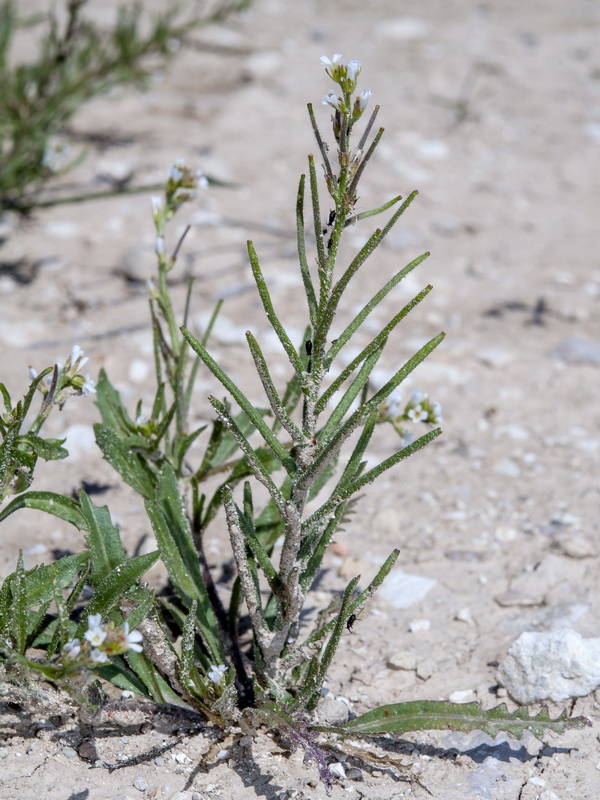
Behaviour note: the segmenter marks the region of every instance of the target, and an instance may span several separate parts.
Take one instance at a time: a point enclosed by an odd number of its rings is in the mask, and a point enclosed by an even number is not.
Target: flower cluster
[[[86,396],[96,392],[96,382],[87,374],[81,374],[82,367],[90,360],[84,356],[84,352],[78,345],[74,345],[71,354],[67,358],[65,363],[56,362],[55,369],[38,387],[46,400],[47,410],[53,405],[57,405],[62,409],[68,397],[73,395]],[[29,367],[29,376],[32,381],[37,377],[38,373],[34,368]],[[50,392],[52,396],[48,398]]]
[[[141,644],[142,635],[138,630],[129,631],[129,625],[126,620],[121,628],[116,628],[112,622],[103,625],[101,614],[97,614],[88,616],[88,628],[82,639],[73,638],[63,646],[63,655],[65,660],[73,665],[90,667],[91,668],[108,662],[110,656],[122,654],[130,650],[141,652],[143,648]]]
[[[176,160],[170,171],[165,188],[164,207],[162,198],[155,196],[151,197],[152,207],[155,224],[162,220],[169,221],[180,206],[196,197],[197,189],[206,189],[209,184],[208,180],[201,170],[191,170],[182,158]]]
[[[401,410],[399,398],[393,394],[379,409],[378,423],[389,422],[401,436],[405,445],[409,444],[414,440],[414,436],[403,427],[402,422],[421,422],[436,425],[442,422],[441,406],[439,402],[431,400],[427,394],[421,391],[414,390],[409,400]]]
[[[331,90],[322,98],[322,103],[331,107],[337,114],[347,117],[347,127],[348,133],[352,126],[362,115],[372,94],[371,89],[364,89],[353,99],[353,95],[356,89],[358,78],[361,71],[361,63],[356,60],[351,60],[346,64],[342,63],[343,54],[337,53],[331,59],[326,56],[321,56],[321,62],[325,65],[327,73],[341,89],[341,97],[338,92]]]

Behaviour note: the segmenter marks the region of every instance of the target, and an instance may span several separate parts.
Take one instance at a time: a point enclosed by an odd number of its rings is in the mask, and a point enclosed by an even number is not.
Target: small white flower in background
[[[90,659],[94,664],[99,664],[108,663],[109,659],[108,655],[104,651],[97,649],[92,649],[90,655]]]
[[[428,413],[420,404],[413,407],[408,410],[407,415],[412,421],[417,422],[423,422],[427,421],[428,417]]]
[[[56,174],[65,168],[72,157],[72,148],[65,142],[57,140],[47,145],[42,158],[42,165],[49,171]]]
[[[63,647],[63,652],[65,653],[65,657],[70,660],[75,660],[81,652],[81,643],[79,639],[70,639]]]
[[[123,627],[123,634],[124,644],[126,644],[131,651],[138,652],[142,652],[143,647],[140,643],[143,639],[142,635],[138,630],[129,631],[129,623],[125,620]]]
[[[322,104],[330,106],[339,112],[341,109],[341,100],[333,90],[330,90],[322,99]]]
[[[185,162],[183,158],[179,158],[175,160],[175,161],[173,166],[170,171],[169,176],[170,180],[177,184],[181,180],[184,174],[183,170],[185,169]]]
[[[153,195],[150,199],[152,208],[153,214],[155,218],[161,214],[163,207],[163,202],[160,196]]]
[[[423,403],[427,399],[427,395],[423,391],[417,390],[413,390],[411,396],[411,403],[417,405]]]
[[[102,628],[101,621],[101,614],[91,615],[88,618],[88,628],[83,637],[94,647],[99,647],[104,641],[108,633]]]
[[[222,683],[224,674],[227,670],[227,666],[220,664],[222,665],[211,665],[209,672],[208,671],[207,676],[214,684],[219,685]]]
[[[38,372],[33,367],[29,367],[28,373],[29,375],[30,380],[32,380],[32,381],[38,376]]]
[[[155,243],[155,250],[156,254],[160,256],[164,255],[165,249],[165,241],[163,236],[157,236]]]
[[[203,189],[207,189],[209,186],[209,182],[207,177],[203,174],[202,170],[198,169],[195,173],[198,188]]]
[[[431,401],[430,406],[431,416],[430,421],[437,423],[441,423],[443,421],[442,414],[441,404],[436,401]]]

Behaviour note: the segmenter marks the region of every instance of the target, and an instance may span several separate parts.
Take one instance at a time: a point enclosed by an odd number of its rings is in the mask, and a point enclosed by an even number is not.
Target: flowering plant
[[[172,251],[167,246],[167,223],[206,181],[182,162],[176,162],[167,179],[164,197],[152,199],[158,274],[150,289],[157,387],[150,417],[141,417],[141,403],[132,419],[104,371],[95,387],[80,372],[83,354],[76,348],[66,365],[34,376],[27,406],[38,387],[45,393],[43,409],[64,402],[65,391],[96,391],[102,422],[95,426],[96,440],[107,461],[142,498],[159,547],[157,552],[128,559],[107,508],[96,508],[82,491],[77,501],[48,493],[24,492],[0,512],[0,520],[22,506],[43,508],[84,530],[89,551],[64,558],[52,565],[25,572],[22,559],[0,590],[0,632],[8,657],[56,681],[84,667],[125,689],[193,710],[223,728],[270,726],[316,761],[323,781],[330,783],[333,777],[316,739],[318,733],[370,736],[431,728],[481,729],[493,735],[502,729],[516,735],[582,724],[581,720],[550,719],[545,711],[534,717],[520,711],[510,715],[503,706],[484,713],[476,703],[459,707],[443,702],[389,703],[334,728],[318,725],[313,715],[339,643],[396,563],[399,553],[394,549],[368,586],[354,576],[340,596],[309,623],[301,615],[332,540],[351,504],[366,486],[440,436],[441,408],[423,392],[414,392],[402,410],[396,390],[443,339],[443,332],[433,337],[376,389],[371,375],[385,351],[389,336],[431,289],[428,284],[349,360],[339,358],[373,311],[429,254],[421,254],[381,286],[343,329],[336,329],[336,315],[351,283],[417,195],[396,196],[373,209],[357,212],[357,188],[383,134],[381,127],[368,143],[380,107],[376,106],[354,148],[355,126],[367,109],[371,90],[356,91],[362,65],[339,54],[321,59],[336,87],[322,101],[331,110],[336,157],[332,158],[309,105],[309,115],[324,168],[328,211],[323,212],[314,157],[307,159],[316,265],[308,259],[304,212],[307,177],[300,178],[296,208],[299,271],[306,301],[306,329],[301,341],[294,343],[276,310],[254,246],[248,241],[249,264],[265,314],[287,357],[292,377],[278,389],[259,340],[247,331],[248,348],[270,408],[255,404],[208,351],[209,335],[220,306],[200,338],[187,327],[191,281],[181,328],[171,301],[166,275],[175,268],[183,236]],[[204,534],[223,506],[236,573],[225,596],[220,592],[204,551]],[[208,398],[216,415],[211,424],[190,429],[190,408],[197,374],[202,365],[222,384],[230,399]],[[349,226],[392,210],[389,220],[375,229],[345,267],[340,264],[341,245]],[[400,435],[397,449],[372,467],[366,457],[377,424],[391,423]],[[169,573],[171,596],[156,598],[138,580],[160,556]],[[94,589],[80,622],[72,614],[86,580]],[[205,494],[204,480],[225,473],[225,479],[212,494]],[[407,435],[405,424],[424,423],[429,429],[417,438]],[[266,490],[269,501],[260,509],[255,503],[256,483]],[[47,650],[45,660],[27,658],[29,647]],[[203,455],[193,447],[205,431]],[[47,388],[39,384],[51,371],[53,376]],[[58,613],[46,613],[52,602]]]

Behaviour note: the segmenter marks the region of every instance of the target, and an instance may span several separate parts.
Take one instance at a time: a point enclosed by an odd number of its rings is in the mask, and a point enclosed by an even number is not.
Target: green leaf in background
[[[45,439],[30,433],[19,436],[19,445],[25,444],[29,446],[37,456],[45,460],[58,460],[66,458],[69,455],[67,450],[61,446],[65,440],[53,439]]]
[[[172,501],[159,493],[158,501],[146,501],[146,509],[156,537],[162,559],[167,569],[171,581],[178,596],[189,610],[195,600],[198,606],[197,621],[198,629],[214,663],[223,663],[224,657],[218,624],[208,594],[201,576],[197,556],[195,566],[190,559],[190,544],[191,534],[186,524],[172,528],[168,525],[163,508],[163,504],[169,505]],[[176,502],[181,503],[179,496]]]
[[[78,629],[78,635],[82,636],[85,631],[88,617],[99,613],[106,617],[123,595],[136,584],[139,579],[158,559],[160,555],[159,550],[151,553],[132,558],[118,565],[107,575],[101,581],[97,587],[95,593],[87,607],[85,615]]]
[[[46,491],[32,491],[20,495],[16,497],[0,511],[0,523],[12,513],[22,508],[29,508],[43,511],[62,519],[72,524],[80,530],[87,530],[87,524],[79,505],[76,501],[69,497]]]
[[[124,481],[143,497],[149,499],[154,495],[154,476],[146,460],[139,453],[135,453],[131,446],[122,441],[114,431],[105,425],[97,423],[93,426],[97,444],[101,450],[106,461],[120,474]]]
[[[95,588],[119,565],[127,560],[127,555],[121,542],[119,531],[113,524],[107,507],[96,507],[85,492],[81,491],[80,496],[81,511],[85,520],[87,532],[85,538],[92,556],[92,567],[91,582]]]

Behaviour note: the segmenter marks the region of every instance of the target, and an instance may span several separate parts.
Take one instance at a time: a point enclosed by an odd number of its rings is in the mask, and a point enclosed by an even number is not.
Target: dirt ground
[[[297,339],[304,326],[294,229],[295,192],[307,153],[315,151],[305,106],[313,101],[324,131],[330,116],[319,100],[331,87],[318,58],[338,52],[362,62],[361,86],[371,88],[387,133],[365,177],[359,203],[362,210],[418,188],[420,196],[365,270],[350,296],[348,315],[396,269],[428,249],[433,255],[401,285],[363,337],[430,281],[435,290],[402,324],[378,373],[381,381],[427,339],[444,329],[448,337],[403,388],[425,390],[444,407],[444,436],[370,487],[339,539],[341,554],[330,553],[313,604],[320,608],[356,573],[365,585],[394,546],[402,550],[398,569],[342,644],[328,684],[330,700],[342,696],[356,715],[382,703],[416,699],[478,700],[488,708],[508,698],[495,679],[496,666],[520,632],[572,628],[585,637],[600,637],[600,527],[598,522],[600,437],[600,276],[598,214],[600,199],[600,6],[593,0],[422,1],[255,0],[250,12],[192,38],[146,94],[122,90],[83,107],[72,125],[73,146],[88,148],[88,158],[63,183],[94,190],[131,175],[134,185],[162,180],[177,156],[239,187],[206,191],[171,227],[172,247],[185,222],[193,222],[181,266],[198,277],[192,318],[201,327],[219,296],[226,301],[211,349],[239,381],[254,380],[242,333],[250,326],[276,363],[278,379],[287,374],[252,287],[244,242],[252,237],[281,316]],[[152,397],[152,359],[145,279],[151,272],[153,235],[149,198],[143,195],[48,208],[11,234],[0,251],[0,339],[3,380],[15,394],[26,386],[28,365],[39,369],[66,357],[74,343],[85,349],[92,375],[103,366],[132,407]],[[251,752],[227,741],[219,745],[166,719],[148,723],[138,712],[116,713],[97,729],[98,762],[86,762],[77,721],[42,703],[34,719],[7,705],[0,720],[0,798],[64,800],[326,798],[315,767],[279,750],[266,735],[254,741]],[[338,779],[330,797],[516,800],[593,800],[600,795],[600,692],[567,703],[573,714],[589,716],[594,726],[540,742],[451,733],[411,734],[372,750],[385,758],[373,767],[346,753],[347,777]],[[102,490],[93,499],[109,505],[129,549],[152,548],[149,524],[136,500],[99,456],[90,430],[98,411],[89,399],[71,402],[49,422],[48,435],[68,435],[69,460],[39,467],[36,488],[70,492],[85,483]],[[0,578],[12,571],[20,547],[29,567],[83,545],[75,529],[26,510],[4,523],[0,545]],[[216,566],[228,556],[221,519],[210,535],[210,555]],[[389,455],[396,443],[383,429],[371,454],[373,462]],[[198,418],[210,413],[203,395],[215,390],[209,375],[199,383]],[[350,245],[359,247],[373,229],[368,221],[352,230]],[[108,19],[112,0],[88,11]],[[183,309],[183,282],[173,287],[178,308]],[[158,586],[165,576],[157,566],[148,577]],[[139,763],[111,770],[136,755]]]

